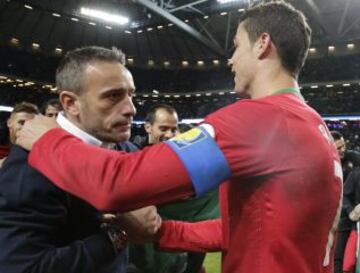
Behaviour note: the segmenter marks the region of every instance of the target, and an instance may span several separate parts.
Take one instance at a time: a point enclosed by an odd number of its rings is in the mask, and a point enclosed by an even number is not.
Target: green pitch
[[[220,273],[221,271],[221,254],[219,253],[207,253],[204,264],[206,269],[206,273]]]

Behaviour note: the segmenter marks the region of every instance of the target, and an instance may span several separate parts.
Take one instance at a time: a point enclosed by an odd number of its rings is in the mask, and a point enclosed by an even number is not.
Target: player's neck
[[[258,77],[253,83],[250,90],[249,94],[252,99],[259,99],[264,97],[273,95],[277,91],[289,88],[294,88],[298,89],[299,87],[297,81],[293,77],[286,73],[277,73],[275,76],[274,73],[268,73]]]

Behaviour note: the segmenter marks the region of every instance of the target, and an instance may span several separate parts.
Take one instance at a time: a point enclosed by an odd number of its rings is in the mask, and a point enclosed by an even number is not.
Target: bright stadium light
[[[80,12],[83,16],[84,15],[102,20],[107,22],[114,23],[122,25],[129,23],[129,19],[126,17],[109,13],[103,11],[87,8],[81,8]]]
[[[239,2],[239,0],[217,0],[218,3],[223,4],[234,2]]]
[[[14,107],[0,105],[0,111],[12,112],[13,108]]]

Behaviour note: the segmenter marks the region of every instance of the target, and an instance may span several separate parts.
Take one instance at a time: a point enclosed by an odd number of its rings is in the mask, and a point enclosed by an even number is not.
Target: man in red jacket
[[[317,273],[332,272],[334,238],[340,211],[342,180],[341,165],[332,139],[321,117],[303,101],[297,82],[297,78],[306,58],[310,42],[311,31],[303,15],[288,4],[275,1],[256,6],[246,11],[241,19],[234,41],[235,51],[229,62],[234,75],[236,93],[249,96],[250,100],[241,100],[206,117],[203,124],[176,138],[133,154],[119,154],[86,145],[60,129],[47,130],[55,125],[50,121],[39,118],[26,124],[19,136],[19,143],[28,149],[32,147],[29,160],[31,165],[49,177],[56,185],[82,198],[100,209],[116,211],[131,209],[149,204],[163,203],[195,194],[200,195],[220,185],[221,215],[223,221],[210,221],[195,223],[165,222],[159,236],[160,246],[176,249],[223,250],[222,273],[286,273]]]

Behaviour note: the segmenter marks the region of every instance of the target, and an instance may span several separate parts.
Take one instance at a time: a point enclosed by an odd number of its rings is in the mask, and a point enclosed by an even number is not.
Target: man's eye
[[[114,93],[115,94],[110,94],[107,98],[111,100],[117,100],[122,96],[120,94]]]

